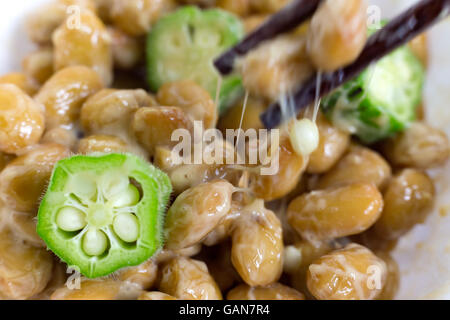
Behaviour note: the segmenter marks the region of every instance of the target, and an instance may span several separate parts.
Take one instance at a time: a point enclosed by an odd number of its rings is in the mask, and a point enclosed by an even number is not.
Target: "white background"
[[[450,164],[445,168],[433,173],[438,176],[437,183],[440,191],[437,207],[424,226],[418,226],[400,241],[394,252],[394,256],[399,263],[402,272],[401,285],[398,298],[409,299],[431,298],[450,299],[450,214],[445,217],[441,217],[438,212],[440,206],[450,206]],[[448,18],[432,30],[430,35],[431,61],[429,68],[427,86],[425,92],[425,100],[428,122],[445,130],[450,136],[450,22]],[[27,13],[49,0],[0,0],[0,73],[19,70],[22,57],[34,47],[27,40],[22,26]],[[396,12],[414,2],[413,0],[374,0],[370,2],[380,5],[384,17],[391,17]]]

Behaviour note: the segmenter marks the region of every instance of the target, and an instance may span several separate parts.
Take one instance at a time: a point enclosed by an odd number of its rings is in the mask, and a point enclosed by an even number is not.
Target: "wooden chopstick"
[[[304,108],[313,103],[316,97],[316,91],[318,91],[320,98],[339,86],[357,76],[371,64],[377,61],[397,48],[403,45],[443,18],[450,14],[450,0],[422,0],[392,20],[382,29],[369,38],[367,43],[360,56],[351,64],[345,67],[330,73],[322,73],[318,89],[317,86],[317,74],[314,75],[294,93],[293,99],[295,107],[295,113],[297,114]],[[271,129],[280,125],[284,119],[281,110],[280,103],[276,102],[269,107],[260,117],[262,122],[267,129]]]
[[[239,56],[243,56],[266,40],[272,39],[276,36],[294,29],[312,16],[320,4],[324,0],[295,0],[269,18],[259,27],[254,31],[249,34],[239,43],[235,46],[231,48],[215,60],[214,64],[222,75],[228,75],[234,68],[234,62]]]

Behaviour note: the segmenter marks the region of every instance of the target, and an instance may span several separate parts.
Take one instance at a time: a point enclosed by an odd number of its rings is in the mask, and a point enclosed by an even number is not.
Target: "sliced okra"
[[[391,136],[409,127],[416,119],[416,110],[421,101],[425,75],[424,67],[408,46],[402,46],[369,67],[354,79],[348,82],[323,99],[321,105],[324,112],[334,125],[357,136],[363,143],[371,144]],[[369,29],[369,35],[374,33],[374,29]]]
[[[162,236],[164,212],[172,189],[169,179],[164,173],[138,157],[130,154],[109,154],[107,155],[75,156],[60,161],[56,164],[46,193],[42,200],[38,213],[37,232],[55,254],[70,266],[76,266],[85,277],[94,278],[107,275],[123,267],[138,265],[151,257],[162,246]]]
[[[219,9],[202,10],[193,6],[186,6],[159,20],[148,35],[147,44],[147,55],[148,77],[150,88],[156,92],[162,84],[182,80],[193,80],[204,88],[215,98],[220,75],[213,65],[213,60],[228,48],[234,45],[242,39],[244,32],[243,26],[239,19],[230,13]],[[219,97],[219,107],[221,112],[231,105],[244,91],[240,75],[233,74],[222,79]]]

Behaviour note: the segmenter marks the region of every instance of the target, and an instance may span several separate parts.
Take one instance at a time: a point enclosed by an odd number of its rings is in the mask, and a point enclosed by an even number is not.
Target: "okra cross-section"
[[[75,267],[86,277],[93,278],[107,275],[123,267],[138,265],[148,259],[161,247],[164,213],[172,189],[169,178],[165,174],[137,156],[126,154],[110,154],[94,156],[75,156],[60,161],[56,164],[46,193],[42,200],[38,213],[37,232],[55,254],[70,266]]]
[[[334,126],[351,133],[358,137],[364,144],[371,144],[391,136],[408,128],[416,118],[416,110],[421,101],[425,75],[425,71],[419,60],[408,46],[402,46],[369,67],[354,79],[349,81],[322,100],[322,109]],[[369,29],[369,34],[375,33],[374,29]]]
[[[206,90],[215,98],[220,76],[213,64],[213,60],[225,50],[239,42],[244,37],[244,28],[239,18],[226,11],[218,9],[202,10],[194,6],[185,6],[159,20],[153,27],[147,38],[147,57],[148,77],[150,88],[156,92],[163,84],[181,80],[191,80],[202,86]],[[231,105],[243,93],[242,80],[240,76],[235,73],[221,79],[219,98],[219,108],[221,112]]]

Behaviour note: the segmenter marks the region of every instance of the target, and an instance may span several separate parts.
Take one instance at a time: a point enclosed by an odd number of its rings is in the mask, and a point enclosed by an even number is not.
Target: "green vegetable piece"
[[[422,64],[407,46],[402,46],[367,69],[355,79],[348,82],[322,100],[321,108],[334,125],[355,135],[364,143],[371,144],[388,137],[408,127],[416,118],[416,110],[421,101],[425,74]],[[374,33],[370,29],[368,33]]]
[[[55,254],[70,266],[75,267],[86,277],[91,278],[105,276],[123,267],[138,265],[151,257],[162,245],[164,214],[172,188],[168,176],[140,158],[130,154],[106,154],[108,155],[74,156],[60,161],[56,164],[46,193],[41,202],[38,213],[37,232]]]
[[[205,88],[215,100],[217,87],[220,75],[213,65],[213,60],[225,50],[239,42],[244,35],[244,27],[238,18],[228,12],[218,9],[203,10],[193,6],[186,6],[159,20],[148,35],[147,46],[148,79],[151,90],[157,91],[162,84],[179,80],[192,80]],[[222,112],[244,93],[240,75],[233,74],[222,79],[221,90],[219,96],[219,108]]]

